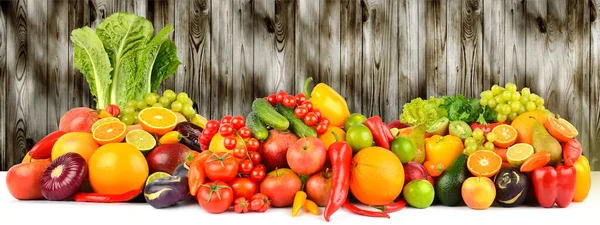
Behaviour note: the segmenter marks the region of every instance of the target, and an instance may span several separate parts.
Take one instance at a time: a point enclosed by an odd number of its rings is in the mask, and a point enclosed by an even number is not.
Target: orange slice
[[[154,134],[163,135],[168,132],[173,130],[177,124],[178,118],[176,114],[172,111],[168,109],[159,107],[150,107],[142,110],[138,115],[138,121],[141,126],[144,130]]]
[[[496,126],[492,131],[496,136],[497,137],[495,141],[494,140],[494,145],[501,148],[507,148],[515,143],[517,138],[518,133],[516,129],[513,127],[509,125],[505,124],[503,124]]]
[[[486,150],[478,150],[472,154],[468,157],[467,162],[468,169],[474,176],[483,177],[491,177],[498,173],[502,165],[502,159],[499,155],[492,151]]]
[[[109,122],[102,124],[95,128],[92,134],[94,139],[98,144],[102,145],[110,143],[119,143],[123,141],[126,135],[127,127],[125,123],[118,121],[112,121],[114,122]]]
[[[103,124],[116,121],[120,121],[119,119],[111,116],[112,117],[109,117],[103,118],[97,121],[93,124],[91,128],[92,132],[99,126]]]
[[[558,119],[554,117],[548,117],[548,118],[544,124],[545,127],[551,135],[559,141],[562,142],[566,142],[574,138],[578,135],[578,131],[571,123],[564,119],[560,118]]]

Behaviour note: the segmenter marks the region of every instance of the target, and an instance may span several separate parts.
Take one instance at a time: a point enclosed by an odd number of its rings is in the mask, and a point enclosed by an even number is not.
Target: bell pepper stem
[[[308,77],[305,82],[304,85],[304,93],[307,99],[310,99],[311,98],[311,94],[308,89],[309,85],[313,80],[313,78],[312,77]]]
[[[335,142],[338,142],[339,141],[339,137],[336,133],[332,131],[331,133],[332,133],[335,139]]]

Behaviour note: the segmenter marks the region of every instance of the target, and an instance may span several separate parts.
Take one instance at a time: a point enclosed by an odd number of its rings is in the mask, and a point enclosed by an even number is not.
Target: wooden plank
[[[402,113],[402,108],[404,104],[419,96],[418,84],[419,80],[419,33],[418,31],[420,26],[419,21],[419,3],[414,0],[404,0],[399,3],[398,18],[398,24],[399,28],[398,33],[398,55],[399,64],[398,79],[398,97],[399,113]],[[398,116],[388,119],[398,119]]]
[[[155,0],[153,1],[149,1],[147,17],[152,21],[156,33],[169,24],[174,25],[175,23],[175,0]],[[168,89],[173,90],[175,87],[175,75],[173,75],[166,79],[165,79],[159,87],[158,92],[161,93]],[[170,35],[170,39],[173,40],[174,36],[175,31]],[[179,46],[178,50],[185,46]]]
[[[545,97],[546,89],[551,87],[546,85],[548,79],[545,76],[551,75],[550,66],[546,64],[548,56],[546,51],[547,29],[547,0],[530,0],[525,3],[526,22],[525,26],[526,34],[526,70],[525,68],[526,79],[525,86],[530,87],[532,93],[540,96]]]
[[[427,77],[432,75],[426,73],[427,69],[426,68],[426,62],[425,58],[427,54],[426,53],[426,43],[427,35],[426,31],[427,27],[426,10],[426,1],[416,0],[418,5],[418,15],[417,15],[419,27],[418,28],[419,37],[418,44],[418,60],[419,70],[417,86],[419,95],[417,96],[423,98],[428,98],[429,96],[427,93]]]
[[[598,17],[600,14],[600,0],[593,0],[589,6],[591,15],[590,18],[591,23],[590,42],[590,56],[589,105],[589,119],[590,123],[589,136],[589,144],[587,145],[588,157],[592,170],[600,170],[600,152],[598,146],[600,146],[600,120],[600,21]]]
[[[11,152],[8,149],[6,145],[7,134],[6,129],[8,124],[6,119],[7,117],[6,113],[7,113],[6,105],[7,97],[7,83],[8,71],[7,58],[7,37],[6,33],[8,32],[7,27],[8,22],[7,19],[9,7],[8,4],[3,3],[0,9],[0,171],[7,171],[9,166],[7,162],[8,156]]]
[[[505,7],[507,1],[484,0],[483,4],[483,14],[484,18],[483,31],[484,36],[483,41],[483,85],[482,89],[489,90],[493,84],[505,84],[505,73],[504,69],[505,65],[505,34],[505,20],[511,20],[505,15],[508,10]]]
[[[69,99],[68,92],[64,92],[69,88],[68,78],[69,54],[68,44],[69,40],[68,19],[68,1],[64,0],[47,1],[48,13],[47,17],[48,25],[47,50],[48,54],[47,72],[48,88],[46,97],[48,102],[47,108],[47,131],[52,132],[58,129],[59,122],[63,114],[69,110]]]
[[[210,54],[211,62],[211,83],[212,85],[210,89],[211,101],[220,104],[212,104],[211,118],[219,118],[231,112],[233,105],[232,96],[234,93],[232,87],[233,78],[232,73],[232,60],[233,14],[233,1],[213,1],[211,5],[212,16],[210,17],[212,26],[211,39],[211,50]]]
[[[67,23],[69,39],[68,44],[68,64],[67,75],[68,93],[69,99],[68,104],[68,108],[83,107],[91,107],[96,105],[93,102],[93,98],[90,92],[89,85],[86,80],[84,75],[75,67],[73,56],[74,47],[73,43],[70,39],[70,35],[73,30],[86,26],[91,26],[90,12],[93,7],[89,5],[87,1],[69,0],[68,7],[68,23]]]
[[[525,74],[526,64],[526,26],[527,18],[525,12],[525,2],[521,0],[511,0],[509,1],[504,1],[504,31],[504,78],[498,78],[504,82],[502,83],[513,82],[520,89],[526,86],[526,78]],[[484,89],[490,89],[491,87],[485,86],[489,83],[484,80]],[[484,45],[488,47],[487,40]]]
[[[313,77],[315,84],[322,81],[316,79],[319,72],[319,34],[320,36],[319,29],[319,4],[315,4],[315,2],[310,0],[298,0],[297,2],[295,22],[295,42],[295,76],[296,92],[303,91],[301,86],[308,77]],[[309,88],[313,88],[312,84]]]
[[[266,0],[261,0],[257,1],[254,1],[253,7],[254,13],[254,27],[253,31],[254,37],[254,84],[260,84],[254,87],[254,97],[263,97],[284,89],[282,78],[280,71],[276,70],[273,65],[276,63],[275,48],[275,24],[274,22],[275,6],[274,2]]]
[[[360,111],[362,91],[361,85],[362,81],[362,18],[361,1],[342,0],[341,5],[340,21],[341,25],[340,32],[340,62],[341,84],[342,86],[339,92],[346,100],[349,108],[351,112],[356,112]]]
[[[482,0],[463,0],[462,13],[462,19],[461,23],[462,27],[461,36],[464,62],[463,77],[462,75],[457,83],[460,87],[455,87],[458,93],[462,93],[465,97],[478,97],[482,90],[483,74],[482,68],[483,62],[483,31],[482,27],[483,23],[481,14],[483,11],[483,4]],[[447,84],[450,84],[452,81],[448,79]]]
[[[425,38],[424,36],[425,56],[424,60],[425,68],[423,76],[425,76],[426,94],[428,96],[441,96],[445,95],[447,90],[446,85],[447,80],[446,71],[446,16],[447,10],[446,5],[446,0],[432,0],[430,1],[425,1],[424,7],[425,15]]]
[[[546,6],[547,10],[546,23],[547,31],[546,40],[544,44],[546,55],[545,73],[541,74],[546,78],[538,85],[541,90],[540,95],[544,98],[546,107],[553,112],[565,117],[568,121],[567,114],[567,102],[565,98],[569,95],[565,91],[568,87],[570,71],[568,63],[568,59],[566,54],[568,41],[567,33],[569,28],[566,22],[567,12],[567,0],[556,0],[554,1],[548,1]]]
[[[254,98],[253,92],[254,88],[253,58],[254,56],[254,40],[253,29],[254,25],[253,12],[253,5],[251,0],[234,0],[233,27],[233,71],[232,75],[236,77],[233,81],[233,89],[235,92],[233,96],[233,110],[232,114],[239,115],[247,115],[251,110],[251,105]]]
[[[275,3],[275,19],[274,23],[275,35],[275,59],[276,63],[274,64],[277,83],[276,81],[277,90],[281,89],[293,95],[297,94],[296,87],[301,85],[295,83],[294,77],[295,67],[295,17],[296,13],[295,9],[296,3],[294,0],[277,0]]]
[[[468,0],[455,0],[453,1],[447,1],[447,11],[452,13],[446,13],[446,34],[447,41],[446,42],[446,68],[440,68],[446,70],[447,75],[445,79],[447,82],[443,84],[446,88],[446,93],[443,95],[454,95],[458,93],[465,95],[464,88],[470,86],[465,81],[468,69],[466,66],[466,53],[462,42],[463,28],[463,14],[465,14],[463,8],[463,2]]]
[[[337,91],[340,91],[340,75],[341,77],[340,71],[341,67],[340,60],[340,45],[341,47],[340,38],[340,24],[341,8],[340,0],[319,0],[319,29],[320,33],[319,38],[319,60],[320,64],[319,69],[318,80],[327,84]]]
[[[117,0],[97,0],[95,1],[91,1],[92,4],[89,6],[91,7],[90,12],[91,26],[93,29],[105,18],[117,10],[114,9],[119,7],[117,4]]]

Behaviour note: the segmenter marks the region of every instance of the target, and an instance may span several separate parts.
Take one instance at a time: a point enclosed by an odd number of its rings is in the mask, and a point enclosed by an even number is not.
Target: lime
[[[420,208],[421,209],[429,207],[433,203],[435,195],[434,188],[430,182],[426,180],[418,179],[420,180],[414,180],[410,182],[404,187],[403,194],[404,198],[408,204],[416,208]]]
[[[506,153],[506,157],[509,164],[516,168],[520,168],[521,165],[529,158],[534,154],[534,147],[526,143],[518,143],[508,148],[508,149]]]
[[[114,117],[107,117],[99,120],[94,123],[91,128],[92,133],[93,133],[95,129],[101,125],[111,122],[117,121],[121,121],[118,118]]]
[[[207,123],[207,119],[204,117],[198,114],[195,114],[191,119],[191,123],[192,123],[202,128],[203,129],[205,129],[205,124]]]
[[[357,152],[365,148],[372,146],[373,142],[373,137],[371,132],[366,126],[361,124],[358,124],[351,127],[347,130],[346,137],[346,141],[352,148],[354,152]]]
[[[399,137],[396,137],[391,143],[390,150],[399,158],[403,165],[409,162],[414,159],[416,152],[416,148],[413,142],[407,137],[401,137],[403,136]]]
[[[156,140],[153,135],[144,130],[132,130],[126,134],[126,143],[128,143],[134,146],[138,149],[143,153],[146,153],[152,150],[156,145]]]
[[[148,177],[146,181],[145,185],[147,185],[152,182],[156,180],[164,177],[168,177],[171,176],[171,175],[165,172],[155,172],[148,176]]]
[[[367,119],[364,115],[357,113],[353,113],[347,118],[346,119],[344,123],[344,127],[346,131],[351,127],[358,124],[364,124]]]

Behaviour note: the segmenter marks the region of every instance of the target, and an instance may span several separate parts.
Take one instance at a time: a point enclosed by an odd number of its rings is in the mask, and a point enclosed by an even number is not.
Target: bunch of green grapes
[[[148,107],[156,107],[169,108],[173,111],[182,113],[186,118],[191,118],[195,116],[196,112],[193,107],[193,100],[191,100],[185,92],[181,92],[177,94],[172,90],[167,90],[163,91],[163,97],[156,93],[149,93],[145,95],[143,99],[135,100],[130,100],[124,108],[118,118],[127,125],[136,124],[138,123],[138,115],[141,110]]]
[[[503,87],[494,84],[490,90],[483,91],[480,96],[480,104],[483,106],[488,106],[494,110],[497,114],[496,121],[501,122],[514,120],[519,115],[529,111],[540,110],[545,110],[544,103],[544,99],[537,95],[531,92],[529,88],[524,88],[519,92],[516,85],[513,83],[508,83]]]
[[[471,137],[467,137],[464,142],[465,148],[464,152],[466,155],[470,155],[476,151],[479,150],[488,150],[493,151],[495,147],[493,143],[496,139],[497,138],[495,134],[491,132],[484,134],[484,131],[478,128],[472,132],[472,133]]]

